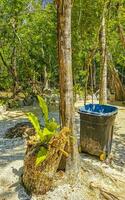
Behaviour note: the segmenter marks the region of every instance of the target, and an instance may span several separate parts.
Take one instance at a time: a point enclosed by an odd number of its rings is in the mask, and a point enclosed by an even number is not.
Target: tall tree
[[[106,104],[107,102],[107,57],[106,42],[106,5],[105,3],[103,13],[101,26],[100,33],[100,39],[101,51],[100,49],[101,57],[101,62],[100,77],[100,90],[99,103],[102,104]]]
[[[62,126],[66,126],[70,128],[72,131],[73,127],[73,109],[74,111],[73,104],[73,87],[72,68],[72,59],[71,40],[71,0],[58,0],[57,2],[57,6],[58,26],[58,54],[59,64],[60,84],[60,108],[61,122]]]
[[[57,7],[58,27],[58,50],[59,68],[60,88],[60,110],[61,126],[64,127],[64,126],[68,127],[71,131],[70,135],[74,136],[74,115],[73,94],[73,87],[72,66],[72,60],[71,39],[71,0],[58,0],[57,3]],[[77,143],[74,144],[74,143],[71,136],[70,138],[69,145],[68,149],[70,149],[70,155],[67,161],[63,156],[60,163],[60,168],[63,169],[66,167],[71,170],[68,170],[71,179],[72,181],[72,174],[77,173],[79,164],[78,161],[78,152]]]

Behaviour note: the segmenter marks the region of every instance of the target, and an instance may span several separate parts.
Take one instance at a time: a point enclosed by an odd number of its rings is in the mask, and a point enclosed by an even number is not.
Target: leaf
[[[35,129],[36,133],[39,134],[41,129],[40,126],[38,118],[32,113],[30,112],[28,113],[27,114],[29,120],[32,124]]]
[[[43,98],[38,95],[37,97],[39,102],[39,105],[43,113],[44,117],[44,120],[46,124],[48,120],[48,108],[46,103]]]
[[[106,153],[104,151],[100,156],[100,161],[104,161],[106,158]]]
[[[55,120],[53,117],[50,121],[49,119],[49,122],[46,123],[46,126],[49,131],[53,132],[57,130],[60,126],[59,125]]]
[[[56,131],[53,131],[53,132],[47,129],[47,128],[43,128],[45,129],[39,131],[39,135],[38,133],[41,143],[48,143],[52,137],[52,136],[56,134]]]
[[[38,134],[39,138],[42,144],[45,140],[43,133],[43,130],[40,130]]]
[[[53,135],[55,135],[55,132],[52,132],[50,131],[46,128],[44,128],[43,131],[43,136],[44,140],[43,138],[44,142],[49,142]]]
[[[47,155],[47,149],[45,147],[41,147],[37,155],[36,162],[36,164],[37,166],[45,160]]]

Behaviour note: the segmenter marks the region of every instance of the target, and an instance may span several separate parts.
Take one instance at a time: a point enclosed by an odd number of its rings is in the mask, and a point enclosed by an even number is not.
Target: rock
[[[31,123],[29,122],[21,122],[23,123],[19,123],[15,125],[16,126],[10,128],[5,132],[5,136],[3,137],[7,138],[11,138],[9,139],[20,137],[29,138],[27,137],[31,136],[35,134],[35,132],[34,128],[33,128]]]

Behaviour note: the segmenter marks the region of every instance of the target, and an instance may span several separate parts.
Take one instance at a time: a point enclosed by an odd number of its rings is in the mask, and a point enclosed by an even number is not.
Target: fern
[[[32,124],[36,132],[36,134],[42,145],[43,142],[44,143],[48,144],[53,135],[55,135],[57,132],[57,130],[59,127],[58,123],[56,122],[54,118],[50,119],[49,118],[48,112],[48,108],[46,103],[42,97],[38,96],[36,97],[38,97],[39,105],[42,111],[44,119],[45,124],[45,128],[41,129],[39,121],[37,117],[37,116],[30,112],[31,113],[27,113],[28,118]],[[37,155],[36,161],[36,165],[38,165],[46,159],[47,153],[47,149],[43,147],[41,147]]]
[[[48,108],[46,103],[43,98],[38,95],[37,97],[39,102],[39,105],[42,111],[44,117],[45,125],[48,121]]]
[[[36,162],[37,167],[40,163],[41,165],[41,161],[42,162],[46,159],[47,155],[47,149],[45,147],[41,147],[37,155]]]
[[[45,142],[49,142],[53,135],[55,135],[55,131],[52,132],[50,131],[46,128],[43,129],[43,134],[44,140]]]
[[[46,124],[47,129],[52,132],[53,132],[59,128],[60,127],[58,123],[56,122],[54,118],[53,118],[49,120]]]
[[[40,134],[41,130],[38,118],[32,113],[31,112],[27,113],[27,115],[29,120],[32,124],[35,130],[38,135]]]

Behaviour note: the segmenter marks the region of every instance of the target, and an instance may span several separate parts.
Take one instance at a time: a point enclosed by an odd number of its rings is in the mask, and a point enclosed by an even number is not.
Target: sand
[[[8,128],[12,127],[17,123],[22,122],[27,120],[25,115],[24,110],[31,110],[31,107],[27,108],[21,111],[17,110],[3,112],[0,117],[0,200],[57,200],[95,200],[106,199],[105,196],[110,194],[110,199],[116,199],[112,194],[117,196],[121,200],[125,200],[125,190],[124,192],[125,184],[125,107],[119,106],[118,105],[119,111],[115,124],[115,129],[113,142],[112,153],[113,160],[111,164],[108,164],[104,162],[99,162],[98,158],[85,154],[80,154],[80,160],[79,164],[80,168],[79,173],[75,177],[72,184],[69,175],[64,174],[62,179],[55,182],[55,184],[51,191],[49,191],[46,195],[38,197],[32,196],[27,195],[23,187],[20,183],[20,177],[22,173],[23,167],[23,161],[26,145],[25,140],[21,138],[9,139],[5,139],[4,136],[5,132]],[[76,125],[76,130],[79,138],[79,116],[77,111],[75,115]],[[58,118],[58,112],[52,112],[51,116]],[[77,107],[84,104],[82,102],[78,102]],[[73,170],[71,174],[75,173]]]

